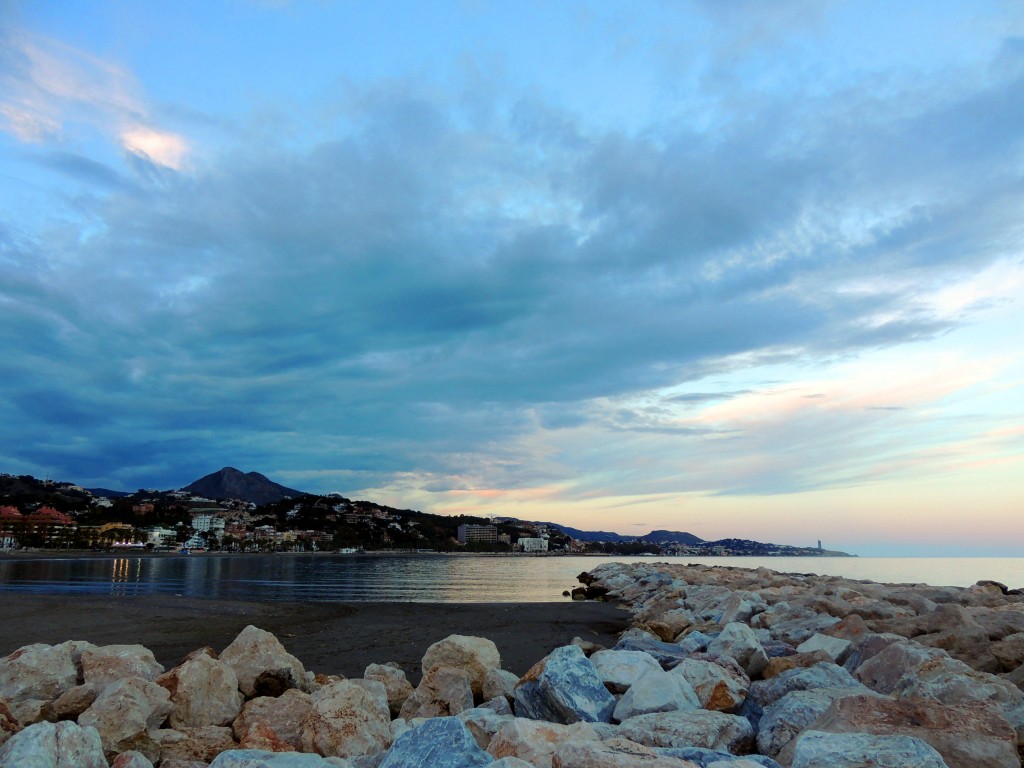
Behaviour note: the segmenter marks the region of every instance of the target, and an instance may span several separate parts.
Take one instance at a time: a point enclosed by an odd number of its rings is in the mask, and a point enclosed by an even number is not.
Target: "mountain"
[[[704,540],[690,533],[662,530],[655,530],[641,537],[640,540],[647,543],[655,543],[659,544],[674,543],[689,545],[694,545],[704,543]]]
[[[559,524],[547,522],[541,524],[560,531],[574,539],[585,542],[612,542],[616,543],[635,540],[635,537],[625,536],[617,533],[602,531],[586,531]]]
[[[691,544],[702,544],[704,540],[690,533],[661,530],[654,531],[642,536],[630,536],[604,531],[585,531],[554,523],[544,523],[544,525],[554,528],[577,540],[587,542],[605,542],[618,543],[636,541],[663,544],[668,543]]]
[[[99,488],[86,488],[85,490],[92,494],[95,497],[101,497],[110,499],[127,497],[132,495],[132,492],[112,490],[113,489]]]
[[[232,467],[227,467],[201,478],[186,486],[181,490],[211,499],[239,499],[259,505],[271,503],[303,495],[303,492],[283,486],[272,481],[260,473],[254,472],[244,473]]]

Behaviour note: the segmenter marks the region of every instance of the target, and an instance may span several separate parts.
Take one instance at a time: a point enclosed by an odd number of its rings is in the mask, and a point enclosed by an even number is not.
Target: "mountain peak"
[[[300,491],[277,484],[258,472],[243,472],[233,467],[227,466],[218,471],[205,476],[182,488],[182,490],[212,499],[238,499],[257,504],[266,504],[302,495]]]

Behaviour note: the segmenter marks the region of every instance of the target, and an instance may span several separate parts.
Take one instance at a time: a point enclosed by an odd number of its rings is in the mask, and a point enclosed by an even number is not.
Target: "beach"
[[[140,644],[152,650],[158,661],[170,669],[196,648],[209,646],[220,652],[250,623],[275,634],[292,654],[314,672],[359,677],[369,663],[399,662],[415,685],[420,675],[419,663],[429,645],[454,633],[490,638],[498,647],[504,668],[520,675],[554,648],[568,643],[576,636],[610,647],[615,644],[617,634],[629,626],[629,613],[609,603],[584,602],[538,603],[268,603],[210,600],[160,595],[140,597],[68,596],[0,592],[0,658],[29,643],[58,644],[68,639],[85,640],[97,644]]]

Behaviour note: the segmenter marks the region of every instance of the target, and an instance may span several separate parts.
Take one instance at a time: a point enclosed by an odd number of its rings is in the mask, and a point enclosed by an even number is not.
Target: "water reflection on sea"
[[[562,592],[576,585],[576,575],[614,558],[600,557],[508,557],[420,555],[399,556],[303,555],[232,555],[150,556],[133,554],[124,556],[71,558],[15,557],[0,559],[0,590],[54,594],[104,594],[117,596],[163,594],[224,600],[293,601],[535,602],[564,601]],[[967,586],[981,579],[992,579],[1014,587],[1024,587],[1024,558],[755,558],[733,557],[705,558],[680,557],[647,559],[643,562],[699,562],[720,566],[757,567],[762,565],[778,571],[835,575],[886,582],[921,582],[933,584]],[[621,558],[627,562],[637,562],[637,558]]]

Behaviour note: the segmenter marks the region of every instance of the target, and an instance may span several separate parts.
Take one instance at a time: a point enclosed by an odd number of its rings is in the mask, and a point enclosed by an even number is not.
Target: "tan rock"
[[[18,702],[37,701],[41,704],[54,700],[78,683],[78,670],[72,656],[72,648],[67,644],[53,646],[42,644],[32,644],[20,648],[0,660],[0,696],[4,697],[13,711]]]
[[[106,752],[119,752],[134,748],[147,754],[147,750],[138,746],[134,739],[160,727],[166,719],[172,708],[168,691],[155,683],[139,678],[123,678],[105,688],[90,707],[78,718],[79,725],[96,727]]]
[[[482,687],[487,671],[493,669],[501,669],[501,660],[497,647],[490,639],[454,634],[429,646],[422,659],[422,670],[425,676],[432,669],[440,666],[465,670],[469,675],[472,692],[477,697],[482,696]]]
[[[514,674],[505,670],[489,670],[485,676],[482,688],[482,696],[485,701],[492,700],[501,696],[510,702],[514,699],[514,690],[519,678]]]
[[[690,683],[704,709],[726,712],[733,712],[741,707],[749,692],[750,680],[741,669],[731,669],[707,659],[688,658],[671,670],[671,674],[680,675]]]
[[[130,750],[117,755],[111,763],[110,768],[153,768],[153,763],[142,753],[134,750]]]
[[[414,691],[413,687],[400,667],[390,665],[371,664],[366,667],[363,675],[364,679],[377,681],[384,685],[387,694],[388,704],[393,717],[397,717],[404,703]]]
[[[591,723],[576,723],[569,725],[564,725],[521,718],[516,718],[500,729],[491,740],[487,752],[496,758],[515,757],[529,762],[536,768],[551,768],[553,754],[560,744],[570,741],[580,742],[584,740],[599,741],[601,737],[599,730]]]
[[[238,678],[240,690],[249,698],[259,695],[256,690],[256,682],[262,675],[265,682],[269,676],[276,681],[286,683],[288,687],[305,688],[305,670],[301,662],[287,651],[274,635],[249,624],[224,650],[220,655],[220,660],[232,668]]]
[[[434,666],[423,678],[420,684],[406,700],[400,710],[399,717],[405,719],[439,717],[454,715],[473,706],[473,695],[470,674],[466,669],[440,666]]]
[[[74,687],[43,707],[41,713],[42,719],[54,722],[65,720],[75,720],[93,704],[95,700],[106,686],[99,683],[89,683]]]
[[[110,645],[86,649],[81,654],[81,660],[84,682],[105,685],[127,678],[139,678],[151,681],[164,672],[164,667],[157,662],[152,652],[143,645]]]
[[[0,696],[0,745],[2,745],[12,736],[21,730],[21,726],[11,712],[5,699]]]
[[[244,701],[236,674],[230,666],[205,654],[199,654],[157,678],[156,682],[168,690],[173,708],[169,718],[169,725],[174,729],[229,725],[238,716]]]
[[[350,681],[342,681],[323,688],[312,695],[312,708],[302,724],[302,751],[315,752],[324,756],[350,757],[375,753],[387,749],[391,743],[390,717],[386,693],[383,684],[363,681],[378,686],[377,694],[372,693],[366,685],[360,685]]]
[[[768,680],[790,669],[811,667],[820,662],[833,662],[833,658],[823,651],[814,651],[806,653],[801,653],[785,656],[768,658],[768,663],[761,674],[762,679]]]
[[[233,732],[243,748],[258,748],[273,751],[296,751],[302,748],[302,731],[303,723],[312,710],[312,696],[292,688],[279,697],[258,697],[247,702],[233,724]],[[276,746],[256,746],[259,744],[272,744]]]
[[[1017,768],[1020,764],[1017,756],[1016,733],[996,705],[980,702],[967,705],[945,705],[926,699],[904,699],[896,700],[867,696],[854,696],[836,700],[820,717],[809,726],[809,730],[833,733],[863,733],[875,735],[903,735],[920,739],[935,749],[950,768]],[[795,739],[779,756],[780,762],[789,763],[795,746]]]
[[[552,756],[552,768],[698,768],[694,763],[673,757],[659,755],[652,749],[625,739],[614,738],[606,741],[567,741],[558,746]]]
[[[210,763],[222,752],[238,748],[230,728],[213,726],[197,728],[165,729],[154,732],[152,737],[159,746],[161,758],[161,768],[169,761],[199,761],[203,763]]]

